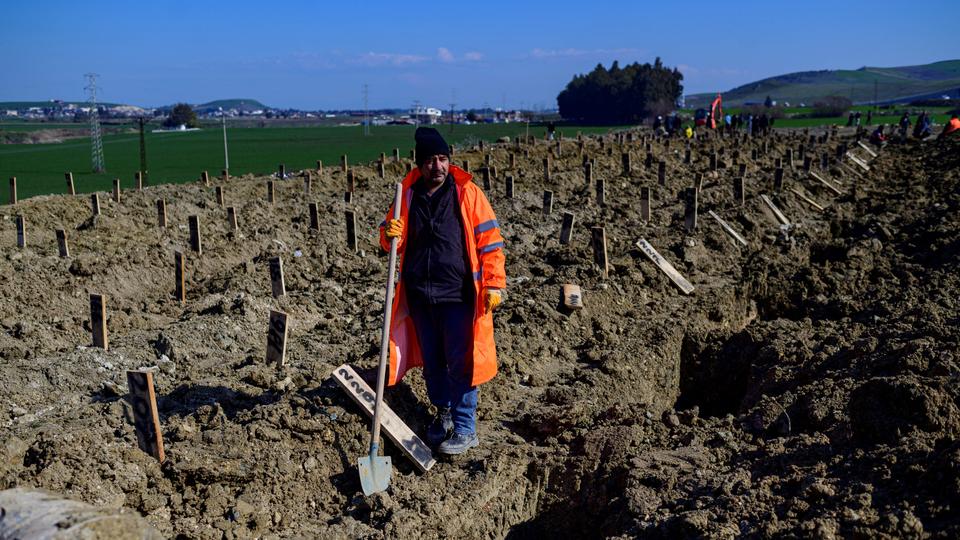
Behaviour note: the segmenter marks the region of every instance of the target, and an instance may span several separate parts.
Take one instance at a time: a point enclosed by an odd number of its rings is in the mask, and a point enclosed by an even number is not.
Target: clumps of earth
[[[488,155],[491,175],[488,193],[507,243],[508,296],[494,318],[501,373],[481,389],[478,448],[420,474],[393,444],[384,444],[395,468],[388,492],[363,497],[355,460],[367,453],[369,419],[329,377],[336,366],[347,362],[372,381],[377,358],[387,260],[378,247],[376,228],[409,161],[386,162],[384,179],[373,165],[354,165],[356,192],[345,203],[346,175],[339,168],[300,172],[277,183],[276,202],[266,202],[266,176],[148,187],[115,203],[101,193],[102,214],[92,220],[87,196],[43,195],[0,209],[0,489],[35,488],[112,512],[125,509],[167,538],[587,537],[716,538],[955,538],[960,535],[960,334],[960,223],[960,145],[956,141],[891,144],[874,159],[847,135],[783,131],[763,140],[704,137],[692,143],[690,163],[685,162],[685,140],[659,141],[643,130],[582,139],[532,143],[505,142],[456,150],[455,163],[467,162],[481,185]],[[138,448],[124,371],[147,368],[154,372],[166,460],[161,464]],[[422,378],[415,371],[386,394],[387,403],[421,436],[430,417]],[[289,331],[284,367],[264,362],[269,311],[287,312]],[[106,295],[109,350],[91,346],[89,294]],[[696,288],[686,296],[635,245],[643,237]],[[683,190],[693,184],[703,173],[696,230],[685,230]],[[186,254],[187,301],[174,299],[174,251]],[[267,261],[283,258],[287,295],[273,298]],[[604,226],[609,266],[606,275],[595,261],[590,229]],[[566,282],[583,288],[583,310],[562,310],[560,292]],[[192,214],[200,218],[203,254],[189,250],[187,221]],[[233,232],[212,186],[220,184],[239,221]],[[346,210],[357,215],[358,250],[346,247]],[[558,243],[563,211],[576,214],[572,242]],[[813,170],[843,193],[839,195],[802,170],[802,157],[813,157]],[[27,246],[17,249],[14,215],[27,219]],[[712,210],[748,241],[736,244],[707,212]],[[744,164],[745,205],[733,201],[733,182]],[[640,220],[640,187],[651,188],[650,221]],[[59,258],[54,229],[66,229],[71,257]],[[836,154],[841,143],[869,164],[869,171]],[[781,226],[759,195],[766,194],[790,222]],[[156,199],[166,200],[168,227],[157,227]],[[311,230],[308,203],[318,203],[321,227]],[[772,182],[778,158],[786,170],[778,193]],[[593,184],[584,181],[583,156],[593,159]],[[605,205],[596,204],[596,179],[604,179]],[[543,213],[543,190],[553,191],[553,211]],[[630,152],[633,169],[623,174],[621,153]],[[514,198],[505,197],[506,176],[514,177]],[[658,161],[666,162],[665,184],[657,182]],[[825,207],[818,211],[794,191]]]

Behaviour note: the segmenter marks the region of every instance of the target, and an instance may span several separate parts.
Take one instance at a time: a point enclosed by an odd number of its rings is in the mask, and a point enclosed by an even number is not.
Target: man
[[[501,301],[506,282],[503,251],[504,241],[491,206],[469,173],[450,164],[450,148],[434,128],[420,127],[415,134],[417,167],[403,179],[400,219],[392,220],[392,207],[380,227],[381,246],[387,251],[391,238],[399,238],[400,282],[392,309],[388,385],[396,384],[410,367],[423,366],[428,395],[437,412],[427,431],[427,442],[442,454],[456,455],[478,445],[475,414],[478,401],[478,385],[490,380],[497,372],[492,312]]]
[[[960,134],[960,121],[957,114],[953,114],[950,120],[944,127],[937,139],[939,140],[944,138],[952,133],[955,134]]]

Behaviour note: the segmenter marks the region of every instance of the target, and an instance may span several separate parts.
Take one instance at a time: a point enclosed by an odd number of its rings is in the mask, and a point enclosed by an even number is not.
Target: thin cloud
[[[555,49],[547,49],[535,48],[530,52],[529,57],[540,59],[581,57],[590,56],[605,56],[613,54],[620,55],[636,55],[641,53],[640,49],[630,48],[606,49],[579,49],[575,48]]]
[[[357,56],[347,62],[351,64],[373,67],[388,65],[397,66],[405,66],[420,63],[426,61],[427,57],[412,54],[368,52]]]
[[[437,49],[437,58],[442,62],[446,63],[450,63],[455,60],[454,55],[447,48],[441,47]]]
[[[464,54],[464,60],[469,61],[479,61],[483,59],[483,54],[479,52],[471,51],[473,52],[468,52]]]

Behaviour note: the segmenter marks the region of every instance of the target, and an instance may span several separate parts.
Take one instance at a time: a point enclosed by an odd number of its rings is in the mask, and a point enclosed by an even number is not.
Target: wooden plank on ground
[[[857,144],[871,156],[871,157],[875,158],[879,155],[861,141],[857,141]]]
[[[802,193],[796,189],[791,187],[790,190],[792,192],[799,198],[803,201],[807,203],[819,211],[823,211],[824,207],[819,204]]]
[[[773,213],[778,222],[784,225],[789,225],[790,222],[778,207],[765,195],[761,194],[761,199]]]
[[[838,188],[815,172],[810,170],[810,176],[819,181],[823,185],[838,195],[843,195],[843,191]]]
[[[580,286],[575,284],[564,284],[562,288],[563,302],[564,307],[571,310],[582,309],[583,305],[582,292]]]
[[[93,344],[95,347],[99,347],[105,350],[109,350],[106,309],[106,297],[100,294],[90,294],[91,327]]]
[[[384,401],[382,405],[381,416],[381,426],[387,436],[413,463],[422,472],[429,471],[436,462],[430,449]],[[376,395],[366,382],[346,363],[333,370],[332,377],[363,410],[371,419],[374,411]]]
[[[865,171],[869,171],[870,169],[869,165],[858,157],[853,154],[853,153],[849,151],[845,154],[850,160],[859,166]]]
[[[139,448],[154,457],[161,463],[165,458],[162,435],[157,406],[154,386],[153,375],[151,371],[142,370],[140,371],[127,371],[127,378],[131,405],[133,409],[134,424]]]
[[[273,363],[279,368],[285,365],[286,342],[288,333],[287,314],[283,312],[271,310],[270,313],[268,334],[266,356],[266,362],[269,364]]]
[[[738,233],[724,220],[717,215],[714,211],[710,210],[708,214],[715,219],[728,234],[736,241],[744,246],[748,245],[747,241]]]
[[[663,258],[646,240],[641,238],[636,244],[639,249],[656,265],[662,270],[684,294],[691,294],[695,289],[693,285],[687,280],[674,268],[672,264]]]

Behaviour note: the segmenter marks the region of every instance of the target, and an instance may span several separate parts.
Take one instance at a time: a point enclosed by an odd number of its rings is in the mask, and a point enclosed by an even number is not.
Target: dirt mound
[[[266,202],[266,178],[247,176],[222,183],[227,206],[235,206],[240,229],[232,231],[211,187],[175,184],[126,193],[119,205],[101,193],[102,215],[92,220],[86,197],[47,196],[0,208],[0,285],[7,292],[0,313],[0,488],[38,487],[98,506],[134,508],[164,535],[194,538],[295,537],[733,537],[816,536],[957,537],[960,484],[960,369],[957,356],[960,146],[954,142],[889,146],[865,170],[832,159],[841,142],[869,157],[850,140],[818,140],[797,131],[762,140],[707,139],[694,143],[689,164],[683,140],[656,141],[636,132],[621,144],[612,136],[561,143],[501,144],[456,153],[476,172],[487,154],[497,171],[487,192],[507,241],[508,300],[494,317],[501,373],[481,390],[480,448],[420,475],[391,444],[395,473],[388,493],[362,497],[354,460],[366,453],[368,420],[328,376],[337,365],[348,361],[369,377],[378,357],[385,264],[375,231],[407,162],[387,164],[385,180],[370,166],[357,166],[354,200],[345,203],[346,174],[328,167],[306,194],[300,177],[277,182],[276,204]],[[167,460],[161,465],[137,448],[123,370],[154,367]],[[420,434],[429,418],[423,380],[415,373],[387,392],[388,404]],[[289,313],[287,365],[280,371],[263,361],[269,311]],[[89,293],[107,294],[110,350],[90,347]],[[635,244],[642,236],[697,288],[684,296]],[[703,173],[698,229],[685,231],[682,190],[693,185]],[[839,196],[801,170],[802,154],[832,157],[827,170],[814,169],[844,193]],[[187,304],[173,299],[175,250],[187,255]],[[564,312],[558,304],[562,284],[578,283],[584,291],[584,310]],[[594,261],[590,228],[604,227],[610,264],[607,276]],[[272,298],[267,260],[282,256],[288,295]],[[798,167],[786,167],[783,190],[774,193],[774,162],[790,149]],[[188,250],[187,217],[200,216],[203,255]],[[357,214],[359,251],[346,248],[344,211]],[[571,245],[558,243],[563,211],[577,214]],[[747,239],[746,247],[733,241],[706,211],[714,211]],[[58,258],[54,229],[66,229],[72,258]],[[16,248],[15,214],[27,217],[27,248]],[[745,165],[746,205],[733,202],[733,185]],[[641,187],[651,188],[651,220],[640,221]],[[791,223],[782,227],[758,195],[767,194]],[[157,227],[155,200],[166,199],[169,227]],[[320,229],[309,229],[308,202],[319,204]],[[584,181],[583,156],[592,157],[593,184]],[[543,213],[543,190],[553,191],[553,212]],[[604,181],[605,205],[596,201],[596,179]],[[826,206],[817,212],[791,188]],[[622,174],[623,151],[631,153],[632,171]],[[514,177],[514,198],[506,198],[506,176]],[[665,183],[658,183],[659,160],[665,163]],[[549,180],[542,166],[551,153]]]

